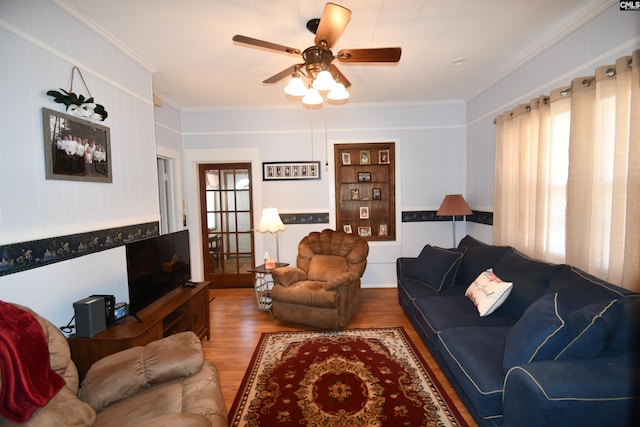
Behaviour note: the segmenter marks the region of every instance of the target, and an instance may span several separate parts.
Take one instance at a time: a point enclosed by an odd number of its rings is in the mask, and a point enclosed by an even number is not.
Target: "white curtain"
[[[627,288],[640,291],[640,49],[631,56],[619,58],[614,65],[597,68],[595,76],[575,78],[569,86],[556,89],[548,96],[542,96],[501,115],[496,120],[496,153],[494,219],[494,243],[511,245],[532,256],[554,262],[566,262],[597,276]]]

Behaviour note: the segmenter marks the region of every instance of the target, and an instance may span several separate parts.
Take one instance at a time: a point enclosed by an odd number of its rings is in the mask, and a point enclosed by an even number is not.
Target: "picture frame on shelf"
[[[348,225],[343,225],[343,231],[348,234],[352,234],[352,229],[351,225],[347,224]]]
[[[369,226],[361,226],[359,227],[358,228],[358,235],[362,237],[370,237],[372,236],[371,231],[371,227]]]
[[[371,180],[371,172],[358,172],[358,182],[370,182]]]
[[[370,151],[366,150],[362,150],[364,151],[360,151],[360,164],[370,164]]]
[[[361,206],[359,209],[359,218],[362,219],[369,219],[369,207],[365,206]]]
[[[372,188],[372,199],[375,200],[381,200],[382,198],[382,189],[380,188]]]
[[[388,236],[388,227],[386,223],[384,223],[379,225],[378,236]]]
[[[384,149],[386,150],[380,150],[378,153],[378,163],[381,164],[390,164],[390,154],[388,149]]]
[[[46,179],[113,183],[110,137],[110,129],[105,126],[98,124],[67,114],[55,111],[47,108],[43,108],[43,121]]]
[[[263,162],[263,181],[282,180],[305,180],[320,179],[320,161],[308,161],[306,162]]]
[[[342,155],[342,164],[345,165],[351,165],[351,157],[350,153],[346,152],[343,152]]]
[[[350,199],[353,200],[360,200],[359,189],[353,188],[354,189],[350,189]]]

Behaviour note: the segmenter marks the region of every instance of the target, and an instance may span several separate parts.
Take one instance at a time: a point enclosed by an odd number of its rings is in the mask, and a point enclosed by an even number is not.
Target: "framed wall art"
[[[263,181],[280,180],[297,180],[320,179],[320,161],[311,161],[307,162],[267,162],[263,163]]]
[[[53,179],[112,183],[112,171],[110,137],[110,128],[86,120],[45,108],[43,108],[43,121],[46,179]]]
[[[358,227],[358,235],[360,235],[362,237],[370,237],[372,236],[371,227],[369,226],[360,226],[362,227]]]
[[[371,180],[371,172],[358,172],[358,182],[370,182]]]
[[[369,208],[365,206],[359,208],[359,218],[362,219],[369,219]]]

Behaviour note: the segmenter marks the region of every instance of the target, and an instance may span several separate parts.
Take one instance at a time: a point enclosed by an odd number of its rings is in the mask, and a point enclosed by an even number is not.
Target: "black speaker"
[[[92,337],[106,329],[106,320],[105,301],[103,297],[99,297],[90,297],[77,301],[73,303],[75,314],[76,336],[79,337]]]
[[[112,327],[116,320],[114,312],[116,303],[115,302],[115,296],[113,295],[94,294],[89,297],[104,297],[105,306],[106,322],[106,327]]]

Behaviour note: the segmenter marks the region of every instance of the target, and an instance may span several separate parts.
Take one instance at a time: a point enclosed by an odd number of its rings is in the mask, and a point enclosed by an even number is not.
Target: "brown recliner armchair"
[[[326,229],[321,232],[313,232],[302,239],[298,246],[297,267],[283,267],[272,270],[274,286],[271,292],[273,315],[279,319],[329,329],[337,329],[345,327],[356,313],[360,303],[360,295],[361,279],[366,267],[369,248],[367,241],[357,235]]]
[[[79,388],[78,371],[70,356],[70,349],[64,336],[52,323],[25,307],[15,306],[32,316],[15,311],[26,320],[35,318],[44,335],[42,339],[46,360],[52,372],[62,377],[62,387],[47,401],[41,402],[25,423],[12,421],[0,414],[0,427],[32,427],[68,426],[81,427],[168,427],[172,426],[191,427],[228,427],[227,413],[220,386],[218,372],[214,365],[204,359],[203,349],[199,339],[193,332],[182,332],[150,343],[143,347],[135,347],[104,357],[93,364]],[[17,341],[21,346],[32,340],[37,324],[22,322],[31,334],[25,336],[21,329],[16,333]],[[25,399],[13,396],[16,386],[10,386],[10,396],[14,406],[24,407]],[[0,348],[9,341],[3,338],[12,335],[5,330]],[[0,387],[8,387],[7,382],[0,377]],[[39,378],[47,375],[44,369],[42,374],[35,373]],[[33,357],[24,366],[33,365]]]

